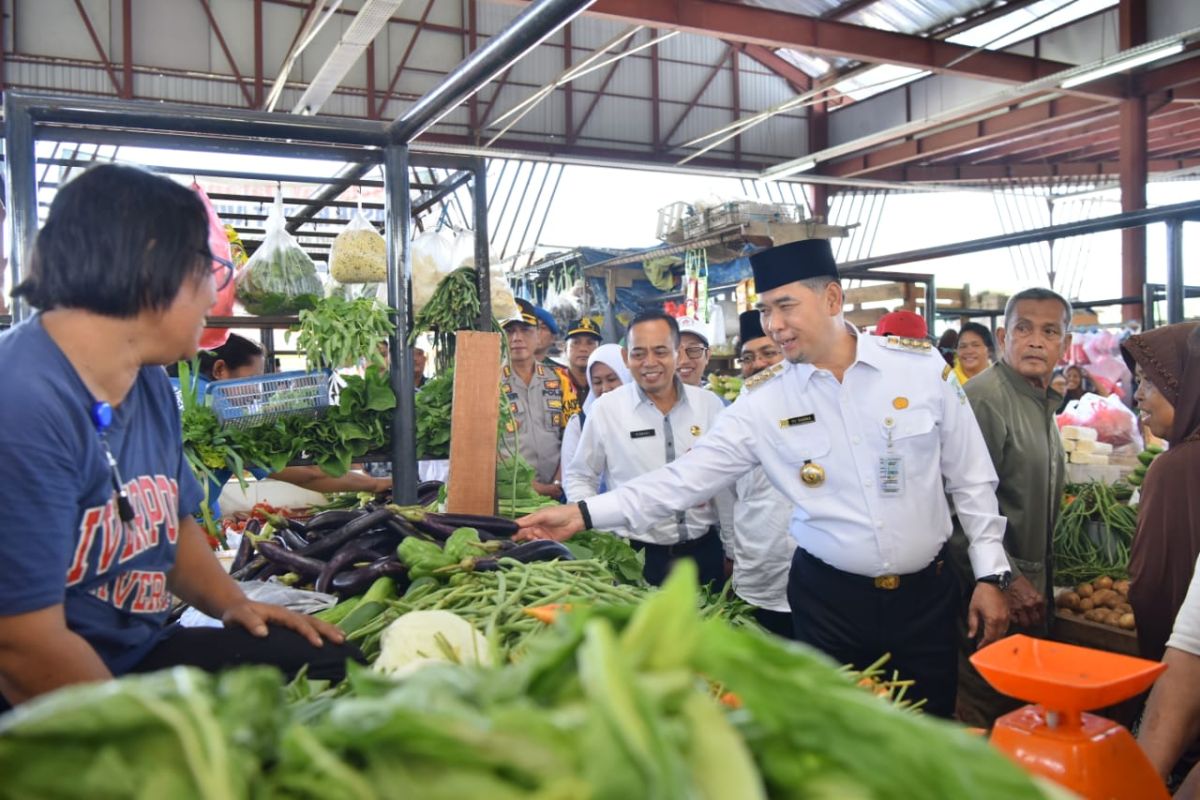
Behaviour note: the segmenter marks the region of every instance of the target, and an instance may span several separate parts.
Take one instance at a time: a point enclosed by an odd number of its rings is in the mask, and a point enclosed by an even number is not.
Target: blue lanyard
[[[113,409],[109,403],[102,401],[98,401],[91,406],[91,419],[96,429],[110,469],[110,475],[117,503],[120,519],[126,523],[134,522],[135,514],[118,467],[117,462],[108,443],[106,433],[113,423]]]

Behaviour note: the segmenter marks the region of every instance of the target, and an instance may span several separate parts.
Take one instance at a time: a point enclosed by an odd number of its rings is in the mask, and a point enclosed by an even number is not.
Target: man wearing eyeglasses
[[[713,427],[725,406],[714,393],[682,383],[675,369],[680,337],[677,320],[659,310],[639,313],[629,325],[627,336],[628,365],[635,380],[598,397],[589,414],[574,458],[565,468],[565,491],[571,499],[585,499],[597,495],[602,477],[610,488],[638,482],[644,475],[684,454]],[[630,539],[632,546],[645,552],[645,579],[653,585],[661,584],[675,560],[689,557],[697,563],[700,585],[723,582],[725,553],[715,504],[707,497],[697,504],[676,512],[667,519],[633,527],[615,525],[608,529]],[[721,511],[730,514],[733,506],[726,490]]]
[[[755,616],[760,625],[779,636],[793,638],[794,633],[790,607],[787,596],[787,582],[796,544],[789,531],[792,505],[771,483],[762,467],[758,466],[737,480],[733,513],[734,532],[729,548],[732,559],[732,579],[735,592],[743,600],[755,607]],[[760,374],[765,381],[775,371],[782,370],[783,352],[762,329],[760,311],[750,309],[739,316],[740,363],[742,378],[747,379]]]
[[[680,342],[677,360],[677,374],[684,385],[701,386],[710,358],[710,348],[709,335],[703,323],[691,317],[682,317],[677,320],[680,332]]]

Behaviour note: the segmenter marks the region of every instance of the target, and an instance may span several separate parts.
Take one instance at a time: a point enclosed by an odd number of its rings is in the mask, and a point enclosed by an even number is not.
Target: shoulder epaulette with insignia
[[[775,377],[783,372],[785,362],[781,362],[763,370],[756,374],[746,379],[743,384],[743,391],[748,392],[753,391],[764,384],[772,378]]]
[[[880,339],[881,346],[890,349],[912,352],[929,353],[932,349],[932,344],[928,340],[894,336],[887,336]]]

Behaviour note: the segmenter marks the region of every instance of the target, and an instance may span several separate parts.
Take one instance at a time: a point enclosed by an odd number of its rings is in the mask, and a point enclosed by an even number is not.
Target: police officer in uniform
[[[586,402],[589,392],[589,385],[587,377],[587,367],[590,356],[604,341],[597,323],[590,318],[585,317],[571,323],[568,329],[566,339],[566,348],[567,368],[579,406]]]
[[[796,636],[842,662],[865,668],[883,654],[892,653],[890,666],[915,683],[913,695],[926,698],[928,712],[947,717],[953,713],[957,671],[955,621],[959,592],[944,555],[952,529],[947,493],[969,540],[969,557],[976,580],[969,606],[970,634],[985,645],[1006,633],[1009,614],[1002,587],[1010,578],[1002,542],[1005,526],[995,498],[996,475],[978,426],[952,371],[928,343],[904,338],[862,336],[843,320],[843,292],[828,240],[804,240],[765,250],[751,257],[763,329],[782,350],[788,363],[749,379],[746,390],[689,453],[619,489],[576,504],[543,510],[522,519],[520,538],[565,538],[580,528],[642,527],[705,499],[760,464],[775,488],[793,505],[790,530],[798,545],[789,574],[788,597]]]
[[[571,416],[578,412],[578,404],[567,370],[561,367],[548,367],[536,360],[535,351],[538,320],[533,306],[527,300],[517,299],[520,314],[502,323],[509,345],[509,360],[502,370],[502,394],[507,400],[511,414],[501,446],[501,454],[518,452],[535,470],[534,488],[540,494],[557,499],[562,499],[560,460],[562,434]]]

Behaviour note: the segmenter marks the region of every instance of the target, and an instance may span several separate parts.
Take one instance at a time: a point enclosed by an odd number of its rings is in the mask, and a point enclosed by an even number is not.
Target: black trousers
[[[755,618],[759,625],[768,631],[780,637],[791,639],[795,638],[794,622],[790,613],[778,612],[756,607],[754,611]]]
[[[886,653],[892,655],[885,668],[915,682],[905,699],[926,699],[925,712],[948,719],[954,714],[957,679],[957,637],[955,628],[960,591],[943,553],[926,570],[900,579],[899,587],[893,590],[876,588],[872,579],[840,571],[798,548],[789,574],[788,595],[797,639],[825,652],[838,662],[865,669]]]
[[[664,582],[671,568],[678,559],[689,558],[696,563],[698,570],[698,579],[701,586],[710,585],[718,589],[725,579],[724,566],[725,555],[717,529],[713,528],[703,536],[683,543],[672,545],[662,545],[630,540],[631,546],[645,553],[644,578],[652,585],[659,586]]]
[[[235,666],[255,664],[275,666],[290,680],[306,665],[308,678],[337,682],[344,678],[347,660],[366,663],[361,653],[354,644],[335,644],[326,640],[322,647],[315,647],[304,637],[289,629],[272,625],[266,637],[259,638],[240,628],[177,628],[130,671],[137,673],[150,672],[175,666],[191,666],[212,672]]]

